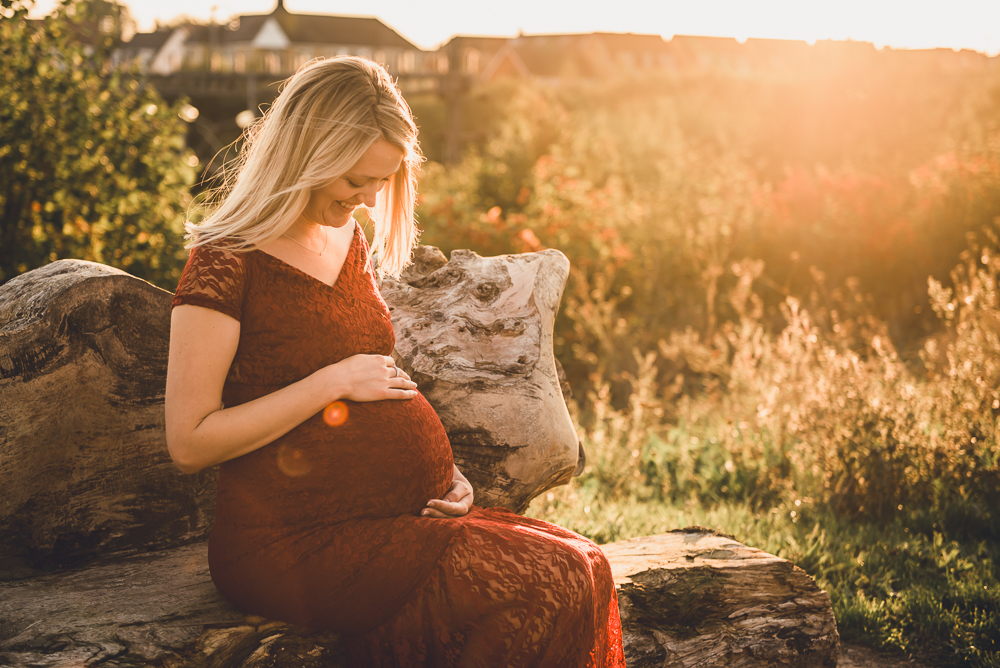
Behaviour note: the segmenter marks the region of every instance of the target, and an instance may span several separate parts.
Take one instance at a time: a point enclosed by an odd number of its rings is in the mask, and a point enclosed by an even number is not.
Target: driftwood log
[[[0,578],[29,574],[32,570],[77,565],[102,554],[163,548],[204,537],[214,518],[214,472],[182,476],[167,456],[164,437],[163,399],[169,328],[170,294],[118,270],[88,261],[59,261],[12,279],[0,287]]]
[[[237,613],[217,594],[209,576],[205,542],[26,580],[0,584],[0,666],[99,666],[123,668],[156,665],[168,668],[315,668],[343,666],[338,635],[311,631]],[[603,546],[614,573],[622,619],[627,663],[630,668],[763,668],[768,667],[835,668],[840,646],[828,596],[802,571],[786,561],[697,528]]]
[[[546,489],[565,483],[583,468],[583,455],[563,397],[552,346],[555,316],[569,272],[569,261],[557,250],[483,258],[468,250],[454,250],[449,261],[437,248],[422,246],[400,281],[385,278],[379,287],[391,310],[398,362],[424,392],[447,428],[457,465],[474,485],[478,505],[503,506],[521,513],[532,499]]]
[[[62,260],[22,275],[0,286],[0,579],[81,564],[95,556],[161,548],[186,543],[206,535],[214,516],[214,470],[187,477],[176,470],[166,452],[162,406],[168,341],[170,294],[118,270],[90,262]],[[423,393],[438,412],[455,447],[456,459],[476,487],[478,504],[523,510],[535,495],[570,478],[581,456],[556,375],[551,339],[555,314],[568,271],[568,262],[557,250],[487,259],[462,250],[450,264],[435,248],[421,246],[403,281],[382,283],[396,329],[398,363],[416,377]],[[497,350],[494,364],[486,362],[490,344]],[[429,315],[424,319],[414,314],[424,307]]]
[[[666,534],[623,541],[603,546],[615,576],[629,668],[725,666],[731,668],[793,666],[797,668],[834,668],[839,654],[839,638],[828,594],[817,587],[811,577],[792,563],[738,542],[733,539],[695,527]]]
[[[0,666],[293,666],[340,666],[339,638],[240,614],[220,598],[209,580],[204,536],[213,516],[213,475],[182,476],[170,465],[163,441],[162,392],[165,368],[169,295],[121,272],[93,263],[61,261],[14,279],[0,288]],[[524,500],[567,477],[581,458],[573,434],[562,433],[563,406],[551,357],[551,322],[566,273],[559,254],[535,254],[520,264],[513,258],[492,264],[462,252],[450,261],[426,249],[416,267],[395,285],[383,285],[393,312],[401,364],[417,377],[429,399],[438,387],[446,398],[468,404],[468,413],[443,411],[444,422],[467,465],[501,451],[494,467],[500,484],[486,498]],[[629,666],[836,666],[838,642],[828,599],[805,574],[787,562],[719,536],[689,531],[606,546],[618,587]],[[512,494],[523,463],[506,466],[506,454],[525,462],[525,440],[493,426],[492,420],[511,420],[554,420],[545,438],[545,461],[555,462]],[[402,305],[408,297],[431,305],[443,336],[457,328],[469,350],[441,346],[438,338],[406,334],[437,327]],[[484,401],[456,393],[458,378],[483,373]],[[562,407],[510,413],[517,401],[551,402],[555,396]],[[490,367],[483,346],[500,345],[497,364]],[[543,348],[516,356],[513,340]],[[521,393],[501,375],[507,372],[525,382]],[[490,316],[491,309],[510,308],[509,318]],[[50,575],[39,571],[73,567]]]

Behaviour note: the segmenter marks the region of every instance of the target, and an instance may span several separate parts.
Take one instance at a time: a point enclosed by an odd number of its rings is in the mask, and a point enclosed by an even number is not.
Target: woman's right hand
[[[416,385],[404,371],[396,366],[391,356],[358,354],[326,367],[325,371],[330,374],[330,382],[340,389],[336,392],[341,398],[359,402],[412,399],[417,396]]]
[[[357,355],[320,369],[303,379],[250,402],[227,408],[220,407],[223,388],[240,340],[240,322],[228,315],[206,308],[188,304],[175,307],[172,312],[165,404],[166,436],[169,453],[180,470],[192,473],[251,452],[272,442],[339,399],[366,401],[411,399],[416,396],[416,386],[402,370],[397,371],[391,357],[379,355]]]

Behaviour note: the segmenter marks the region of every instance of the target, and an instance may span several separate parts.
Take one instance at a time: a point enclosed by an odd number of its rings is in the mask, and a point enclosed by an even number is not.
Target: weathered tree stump
[[[630,668],[756,667],[835,668],[839,653],[839,638],[828,594],[818,588],[810,576],[789,562],[726,537],[693,528],[660,535],[629,540],[603,546],[614,574]]]
[[[170,294],[116,269],[85,261],[62,260],[17,277],[0,287],[0,579],[27,576],[40,570],[77,565],[109,553],[129,553],[183,544],[205,536],[214,518],[214,469],[185,477],[169,461],[164,438],[163,400],[169,332]],[[421,246],[404,282],[383,282],[399,345],[396,352],[400,365],[418,378],[422,392],[439,413],[455,448],[456,459],[477,489],[477,504],[522,510],[535,495],[569,479],[579,463],[577,440],[557,380],[551,342],[554,319],[569,265],[557,250],[487,259],[463,250],[449,263],[437,249]],[[429,317],[415,315],[425,308]]]
[[[115,269],[91,262],[60,261],[22,275],[0,286],[0,578],[82,563],[96,556],[115,552],[149,550],[181,544],[206,535],[214,516],[214,472],[182,476],[170,460],[165,448],[163,404],[169,325],[169,293]]]
[[[379,287],[391,310],[393,325],[397,335],[395,354],[403,368],[420,387],[447,428],[457,465],[475,487],[477,505],[506,507],[521,513],[533,497],[552,487],[563,484],[582,469],[583,454],[563,397],[552,345],[555,316],[569,272],[569,261],[557,250],[483,258],[468,250],[454,250],[449,261],[437,248],[422,246],[400,281],[385,278]]]
[[[0,585],[0,665],[31,666],[101,665],[122,668],[157,665],[167,668],[294,668],[344,665],[338,637],[239,614],[218,595],[209,577],[205,542],[65,572]],[[725,537],[695,528],[603,546],[616,577],[628,667],[707,668],[836,667],[839,643],[829,599],[805,573],[788,562]]]
[[[141,666],[239,668],[342,666],[338,637],[239,614],[218,595],[208,576],[205,536],[213,515],[212,473],[186,477],[175,470],[165,452],[162,409],[170,295],[119,271],[91,263],[63,260],[0,285],[0,666]],[[524,506],[533,495],[568,478],[581,458],[560,394],[551,348],[552,321],[565,278],[565,258],[556,252],[487,259],[459,251],[450,263],[432,249],[422,249],[415,267],[399,282],[383,283],[396,328],[400,360],[441,414],[460,461],[479,485],[479,501]],[[838,640],[828,598],[808,576],[785,561],[719,536],[690,531],[605,546],[617,581],[629,666],[836,666]],[[98,562],[47,576],[36,570],[76,565],[96,558]],[[539,441],[541,455],[528,452]]]

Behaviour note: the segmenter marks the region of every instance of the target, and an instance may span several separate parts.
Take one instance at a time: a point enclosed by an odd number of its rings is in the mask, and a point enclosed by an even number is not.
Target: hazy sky
[[[1000,52],[1000,0],[551,0],[382,0],[375,2],[355,0],[286,0],[286,8],[294,12],[377,16],[420,47],[432,48],[455,34],[501,35],[510,36],[518,33],[581,32],[601,31],[655,33],[667,37],[678,34],[799,39],[854,39],[897,48],[969,48],[994,55]],[[214,17],[220,21],[236,14],[270,13],[277,0],[125,0],[141,30],[151,30],[156,20],[166,21],[182,13],[206,21],[215,7]],[[55,0],[37,0],[40,11],[52,6]]]

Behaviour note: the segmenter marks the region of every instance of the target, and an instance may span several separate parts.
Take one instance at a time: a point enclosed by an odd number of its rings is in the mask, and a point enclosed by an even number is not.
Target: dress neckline
[[[355,251],[355,247],[358,243],[358,237],[361,232],[361,228],[357,221],[355,221],[355,227],[353,236],[343,263],[338,273],[333,282],[329,284],[302,269],[258,248],[255,252],[284,267],[288,268],[312,281],[321,285],[328,289],[333,290],[338,286],[340,279],[352,256]]]

